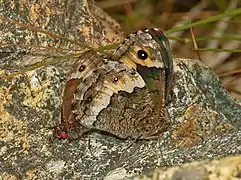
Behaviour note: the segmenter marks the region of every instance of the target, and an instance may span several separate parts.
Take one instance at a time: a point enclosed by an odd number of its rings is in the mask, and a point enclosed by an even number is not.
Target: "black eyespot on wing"
[[[114,79],[115,84],[117,82],[118,82],[119,79],[116,77]]]
[[[89,101],[87,102],[91,102],[92,100],[92,96],[89,96],[87,100]]]
[[[130,73],[132,75],[136,75],[137,72],[133,69]]]
[[[79,72],[83,72],[85,70],[86,66],[85,65],[81,65],[78,69]]]
[[[148,57],[148,53],[146,51],[142,50],[138,50],[137,53],[137,57],[142,60],[146,60]]]
[[[90,94],[85,100],[84,102],[87,104],[91,102],[93,98],[92,97]]]

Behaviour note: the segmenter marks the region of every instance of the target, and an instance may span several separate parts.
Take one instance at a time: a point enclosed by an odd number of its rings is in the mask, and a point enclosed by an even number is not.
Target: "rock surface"
[[[64,59],[72,59],[68,55],[80,53],[76,50],[84,50],[77,44],[63,37],[94,47],[120,41],[123,37],[119,25],[90,1],[83,0],[67,1],[51,1],[50,3],[40,0],[35,4],[21,1],[16,3],[2,2],[0,6],[2,19],[0,29],[1,35],[0,40],[2,44],[8,43],[0,47],[0,139],[0,155],[1,167],[0,171],[2,179],[55,179],[59,178],[72,179],[120,179],[151,170],[157,167],[167,167],[197,160],[211,159],[240,154],[241,150],[241,103],[228,95],[213,72],[196,60],[180,59],[174,59],[175,73],[172,99],[168,107],[172,122],[169,130],[160,136],[159,140],[138,141],[118,139],[109,135],[97,132],[90,133],[77,140],[71,142],[58,140],[53,135],[53,127],[59,124],[60,118],[61,95],[71,61],[64,61],[17,74],[13,77],[6,79],[6,74],[13,73],[33,64],[53,61],[55,59],[65,55]],[[45,33],[38,29],[44,29],[50,32],[62,35],[59,37]],[[15,23],[9,19],[24,23],[27,27],[22,24]],[[30,44],[32,47],[20,45],[20,44]],[[17,47],[10,44],[19,44]],[[49,45],[53,48],[44,48]]]
[[[218,179],[227,180],[233,180],[240,179],[241,177],[241,156],[234,156],[232,157],[224,158],[217,160],[211,160],[213,161],[208,160],[199,162],[195,162],[169,168],[165,170],[163,169],[157,169],[150,173],[146,175],[144,175],[137,177],[131,178],[129,179],[136,180],[177,180],[181,179],[190,180],[220,180]]]

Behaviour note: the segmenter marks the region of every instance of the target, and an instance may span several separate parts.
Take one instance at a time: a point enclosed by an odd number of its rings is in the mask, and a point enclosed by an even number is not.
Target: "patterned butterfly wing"
[[[112,58],[117,61],[123,62],[137,71],[141,75],[144,80],[146,84],[148,89],[152,92],[152,98],[157,110],[160,110],[161,116],[165,113],[161,111],[163,111],[167,101],[168,101],[168,98],[172,84],[173,72],[173,63],[171,50],[168,39],[162,31],[158,29],[154,28],[152,29],[140,30],[133,34],[130,34],[122,44],[117,49]]]
[[[166,130],[169,124],[164,114],[164,108],[170,89],[173,72],[172,57],[168,40],[164,34],[159,29],[151,29],[143,31],[139,31],[135,34],[131,34],[116,51],[111,59],[107,59],[102,55],[93,51],[86,52],[81,58],[77,59],[66,85],[63,96],[62,113],[62,124],[58,129],[58,133],[63,131],[69,134],[71,138],[75,138],[92,129],[96,129],[110,133],[121,138],[126,138],[128,137],[146,139],[154,136]]]
[[[142,77],[132,68],[121,62],[109,60],[104,60],[104,57],[94,52],[90,52],[81,57],[75,66],[66,85],[65,92],[63,98],[63,106],[66,112],[64,116],[62,116],[62,125],[57,132],[66,132],[70,138],[75,138],[90,130],[96,129],[110,133],[121,138],[125,138],[129,137],[145,139],[153,136],[165,130],[167,125],[164,118],[155,119],[156,112],[149,92]],[[78,83],[74,86],[73,91],[68,85],[75,79],[79,79]],[[89,64],[89,69],[87,72],[83,67]],[[81,73],[78,69],[82,69]],[[67,97],[71,97],[69,101]]]
[[[81,91],[86,91],[91,85],[95,79],[96,74],[95,73],[98,69],[102,67],[103,63],[102,59],[104,58],[103,56],[99,54],[95,54],[94,55],[92,51],[87,51],[80,57],[75,59],[74,65],[73,66],[69,74],[69,76],[65,86],[62,99],[61,116],[61,126],[56,129],[56,133],[58,137],[60,137],[64,134],[68,132],[69,132],[69,128],[73,128],[71,124],[73,123],[73,115],[72,111],[73,107],[73,104],[75,100],[76,93],[78,88],[82,88]]]

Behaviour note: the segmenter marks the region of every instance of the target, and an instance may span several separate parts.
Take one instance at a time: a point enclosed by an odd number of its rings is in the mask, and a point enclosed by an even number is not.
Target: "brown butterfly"
[[[156,29],[149,29],[129,35],[116,51],[111,58],[107,58],[103,55],[93,51],[88,51],[78,59],[70,74],[64,90],[62,108],[62,121],[61,126],[57,128],[57,133],[58,137],[65,138],[67,134],[71,138],[79,137],[84,133],[95,129],[110,133],[121,138],[134,138],[147,139],[157,135],[166,130],[169,123],[165,113],[165,104],[168,98],[170,90],[173,71],[171,52],[167,37],[160,30]]]

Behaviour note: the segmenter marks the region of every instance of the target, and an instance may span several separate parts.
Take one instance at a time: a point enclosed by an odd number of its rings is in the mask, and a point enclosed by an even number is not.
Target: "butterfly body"
[[[131,34],[117,50],[110,59],[107,59],[100,54],[93,51],[88,51],[78,59],[71,72],[65,88],[63,96],[62,115],[62,125],[58,130],[59,132],[64,131],[74,138],[79,136],[88,131],[96,129],[106,132],[121,138],[134,138],[147,139],[157,135],[167,129],[169,123],[165,116],[164,108],[166,100],[168,96],[167,84],[173,74],[167,75],[168,71],[172,72],[172,60],[168,50],[169,46],[161,44],[148,33],[141,31],[134,35]],[[169,58],[164,62],[165,57]]]

